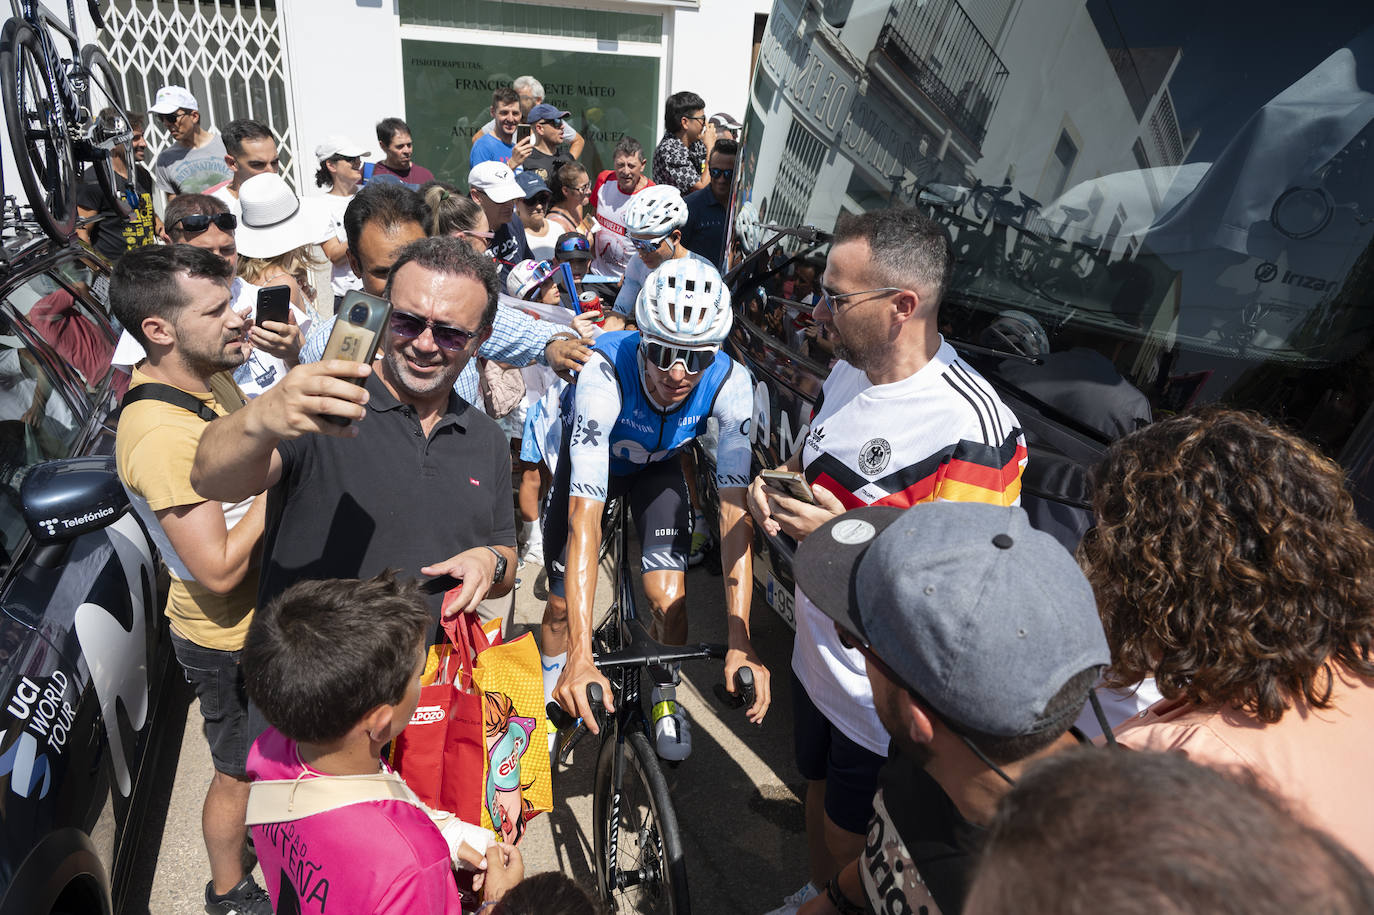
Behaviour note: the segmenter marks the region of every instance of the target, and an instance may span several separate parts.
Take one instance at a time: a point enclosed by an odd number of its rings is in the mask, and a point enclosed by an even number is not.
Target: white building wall
[[[375,123],[387,116],[404,116],[400,30],[400,21],[393,3],[370,5],[323,0],[298,0],[278,6],[284,18],[292,83],[295,90],[295,121],[306,187],[313,187],[313,150],[327,135],[338,134],[375,148]],[[374,152],[374,162],[381,152]]]
[[[670,11],[665,18],[665,30],[671,35],[668,92],[690,90],[698,93],[705,101],[707,115],[723,111],[738,119],[743,117],[746,106],[755,16],[771,11],[772,0],[703,0],[697,10],[678,9]]]

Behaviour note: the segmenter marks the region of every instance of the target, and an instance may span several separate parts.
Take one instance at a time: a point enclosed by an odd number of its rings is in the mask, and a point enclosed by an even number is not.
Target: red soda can
[[[601,299],[596,292],[588,290],[580,293],[578,313],[581,314],[590,311],[601,311],[602,307]],[[603,324],[605,319],[604,311],[599,318],[594,321],[597,325]]]

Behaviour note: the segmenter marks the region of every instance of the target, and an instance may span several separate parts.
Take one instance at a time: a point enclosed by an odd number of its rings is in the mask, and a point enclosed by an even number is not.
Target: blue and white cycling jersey
[[[562,421],[569,429],[567,458],[571,460],[570,495],[604,501],[609,477],[629,475],[652,463],[672,459],[705,429],[707,418],[716,417],[719,429],[716,463],[717,488],[748,487],[751,456],[748,432],[753,409],[751,380],[747,369],[720,351],[689,396],[678,406],[665,410],[654,403],[644,389],[638,331],[603,333],[593,348],[594,356],[580,372],[578,382],[563,393]]]

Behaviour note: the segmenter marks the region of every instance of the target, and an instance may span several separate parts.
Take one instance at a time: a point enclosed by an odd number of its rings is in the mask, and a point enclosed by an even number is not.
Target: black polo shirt
[[[309,435],[277,445],[282,464],[281,480],[269,490],[259,597],[260,608],[296,581],[333,578],[367,578],[393,567],[409,578],[425,580],[418,570],[476,546],[512,546],[516,545],[508,442],[495,422],[451,393],[444,415],[426,438],[414,409],[397,401],[375,373],[365,381],[370,398],[356,439]],[[437,620],[442,598],[441,590],[428,598]]]

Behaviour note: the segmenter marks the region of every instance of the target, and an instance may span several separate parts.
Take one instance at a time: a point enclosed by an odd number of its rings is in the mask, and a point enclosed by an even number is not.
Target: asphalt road
[[[687,665],[678,695],[693,721],[692,756],[675,769],[664,768],[683,834],[693,908],[700,913],[761,913],[773,908],[805,879],[805,849],[801,783],[792,760],[790,657],[792,630],[755,594],[754,644],[774,675],[774,704],[762,726],[751,725],[740,711],[725,710],[712,696],[713,685],[721,681],[720,662],[706,661]],[[195,700],[186,707],[187,721],[175,770],[168,761],[165,823],[153,823],[143,836],[146,865],[125,909],[127,913],[200,913],[208,870],[200,829],[200,808],[212,768]],[[558,869],[592,887],[591,781],[597,743],[588,737],[576,749],[570,765],[555,776],[555,810],[530,822],[522,844],[528,874]],[[722,579],[702,566],[687,575],[691,640],[725,641]],[[516,595],[515,626],[536,626],[542,611],[543,581],[539,566],[526,566]]]

